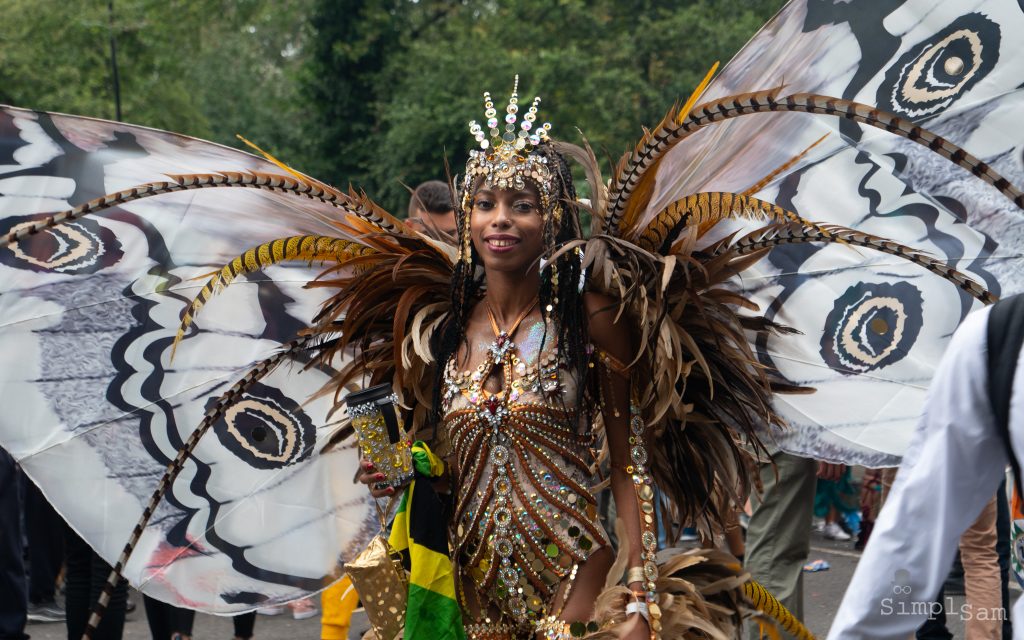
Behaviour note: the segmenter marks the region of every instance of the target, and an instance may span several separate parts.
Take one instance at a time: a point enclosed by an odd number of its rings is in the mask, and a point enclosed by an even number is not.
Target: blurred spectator
[[[1019,400],[1024,390],[1024,375],[1016,375],[1022,345],[997,344],[1021,336],[1024,297],[1016,296],[970,314],[955,333],[931,383],[922,416],[900,468],[899,474],[875,525],[875,529],[845,595],[828,637],[832,640],[851,639],[880,640],[905,638],[923,623],[929,604],[945,581],[960,537],[978,518],[989,522],[991,498],[1003,480],[1006,462],[1019,463],[1008,443],[1018,452],[1024,451],[1024,418]],[[970,614],[984,617],[1005,616],[1008,611],[976,611]],[[1017,600],[1016,614],[1024,614],[1024,599]],[[996,320],[990,328],[990,317]]]
[[[747,529],[745,568],[798,619],[803,619],[803,566],[807,561],[810,550],[810,535],[818,462],[779,451],[773,454],[771,461],[758,464],[763,491],[751,497],[752,512]],[[748,626],[748,636],[754,638],[759,637],[758,626],[754,624]],[[833,466],[823,465],[822,473],[830,473]]]
[[[347,640],[351,624],[352,615],[359,603],[359,597],[350,579],[346,576],[339,581],[321,593],[321,605],[323,613],[321,619],[321,640]]]
[[[195,611],[174,606],[144,595],[143,597],[147,620],[153,640],[191,640],[195,617]],[[255,611],[231,617],[234,628],[234,640],[249,640],[253,636],[256,615]]]
[[[20,485],[23,480],[14,459],[4,450],[0,448],[0,640],[26,640],[30,637],[23,633],[27,618],[28,593],[23,556]]]
[[[66,621],[69,640],[81,640],[87,625],[92,606],[98,599],[112,569],[96,552],[69,527],[65,525],[65,546],[66,568],[65,582],[66,600]],[[122,638],[126,611],[127,583],[122,579],[114,590],[97,630],[92,636],[93,640],[118,640]]]
[[[867,469],[863,478],[861,485],[860,503],[861,509],[861,525],[858,537],[854,549],[863,550],[866,543],[869,538],[882,504],[884,469]]]
[[[311,618],[317,615],[319,611],[311,598],[302,598],[302,599],[290,602],[285,605],[262,607],[256,611],[260,614],[271,616],[283,614],[286,610],[291,611],[292,615],[295,620],[301,620]]]
[[[834,471],[839,477],[818,477],[814,502],[814,517],[824,522],[821,531],[825,538],[838,541],[846,541],[851,539],[851,534],[846,530],[848,518],[859,511],[859,492],[853,485],[849,467]],[[834,467],[843,465],[828,465]]]
[[[449,185],[439,180],[432,180],[420,184],[413,192],[410,199],[408,211],[408,220],[422,230],[434,229],[456,237],[456,226],[452,193]]]
[[[972,611],[996,612],[1001,610],[1003,604],[1001,594],[1001,569],[996,547],[998,502],[999,497],[1005,500],[1004,492],[988,502],[977,519],[961,536],[959,545],[967,607]],[[918,629],[915,637],[919,640],[951,640],[953,636],[946,627],[945,588],[941,588],[928,620]],[[1002,637],[1003,620],[996,616],[972,616],[965,617],[964,623],[966,640],[988,640]]]
[[[65,610],[56,602],[57,579],[61,571],[64,553],[63,542],[63,521],[36,485],[32,482],[25,482],[25,522],[27,533],[27,545],[29,564],[29,601],[28,618],[30,622],[63,622],[65,618]]]

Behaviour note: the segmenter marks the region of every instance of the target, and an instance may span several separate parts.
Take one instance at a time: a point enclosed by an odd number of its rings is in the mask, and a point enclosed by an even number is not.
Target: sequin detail
[[[589,491],[592,436],[579,434],[579,415],[569,400],[575,398],[571,376],[565,371],[554,347],[527,360],[509,336],[499,332],[480,366],[472,371],[458,371],[453,358],[446,368],[444,425],[453,458],[458,461],[455,470],[456,501],[453,522],[453,540],[461,570],[472,578],[482,599],[498,607],[520,630],[537,624],[552,613],[546,610],[561,582],[575,575],[575,568],[609,540],[597,520],[596,501]],[[484,389],[487,378],[500,369],[502,386],[496,393]]]

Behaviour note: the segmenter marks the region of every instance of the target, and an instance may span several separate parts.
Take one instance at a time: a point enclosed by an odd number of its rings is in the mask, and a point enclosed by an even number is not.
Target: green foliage
[[[445,161],[457,174],[472,140],[467,133],[467,121],[482,118],[482,92],[488,90],[500,100],[510,92],[514,74],[520,73],[520,94],[525,101],[540,93],[542,117],[552,123],[555,137],[579,142],[581,130],[601,157],[618,158],[642,133],[641,125],[654,126],[676,100],[684,100],[715,60],[727,61],[782,4],[778,0],[747,2],[735,0],[700,0],[682,3],[647,1],[520,0],[506,3],[468,0],[432,4],[430,12],[419,3],[397,2],[388,10],[395,21],[363,20],[361,26],[384,26],[374,33],[388,53],[384,59],[375,58],[370,78],[332,87],[337,95],[359,95],[370,115],[357,136],[330,138],[338,153],[336,162],[325,156],[327,175],[350,176],[389,209],[401,211],[406,207],[407,188],[428,179],[445,178]],[[347,35],[317,27],[312,38],[340,43]],[[373,4],[346,0],[320,0],[320,7],[343,5],[351,7]],[[320,126],[327,132],[338,114],[315,101],[318,113],[332,113]],[[394,32],[396,23],[404,26],[405,37]],[[365,41],[368,32],[356,31],[357,39]],[[348,13],[363,16],[365,8]]]
[[[114,119],[115,105],[111,67],[111,35],[116,39],[123,120],[239,146],[234,136],[238,132],[286,155],[301,148],[301,128],[294,125],[304,106],[298,94],[298,73],[311,0],[205,0],[201,2],[154,0],[114,0],[113,4],[102,0],[0,0],[0,102],[17,106]]]
[[[509,3],[490,0],[113,0],[83,0],[0,0],[0,103],[108,118],[114,117],[109,39],[116,37],[124,120],[240,146],[234,134],[243,134],[297,168],[340,186],[360,186],[391,211],[405,211],[409,185],[445,176],[445,161],[458,174],[471,142],[467,121],[482,118],[482,91],[489,90],[499,101],[510,92],[513,76],[519,72],[522,101],[542,94],[541,116],[553,124],[554,137],[579,142],[581,130],[601,158],[616,159],[642,135],[641,125],[654,126],[674,102],[685,98],[715,60],[727,61],[781,5],[782,0],[517,0]]]

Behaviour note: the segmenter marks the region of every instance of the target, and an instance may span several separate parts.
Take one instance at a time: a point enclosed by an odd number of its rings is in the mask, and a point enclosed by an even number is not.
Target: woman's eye
[[[522,202],[518,202],[514,204],[514,209],[518,211],[524,212],[528,212],[533,211],[537,207],[531,202],[526,201]]]
[[[484,209],[488,209],[493,208],[493,202],[486,200],[477,200],[474,204],[474,208]]]

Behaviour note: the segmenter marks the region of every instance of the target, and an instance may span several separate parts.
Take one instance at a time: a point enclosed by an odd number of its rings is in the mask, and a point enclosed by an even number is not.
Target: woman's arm
[[[657,619],[659,612],[654,601],[649,602],[648,594],[654,594],[653,582],[658,578],[655,557],[657,535],[653,504],[653,490],[646,467],[646,443],[644,427],[641,416],[632,414],[630,376],[626,365],[634,356],[631,333],[624,320],[615,324],[615,308],[609,309],[610,299],[589,293],[585,298],[591,340],[596,350],[595,367],[599,377],[601,405],[611,463],[610,484],[618,515],[622,521],[629,545],[627,583],[641,605],[633,605],[636,611],[648,613],[653,630],[659,626]],[[644,628],[644,636],[650,633]]]

